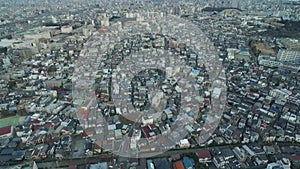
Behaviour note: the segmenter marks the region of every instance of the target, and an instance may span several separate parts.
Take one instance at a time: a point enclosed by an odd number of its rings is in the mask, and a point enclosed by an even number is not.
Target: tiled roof
[[[211,158],[211,154],[210,151],[206,150],[202,150],[198,152],[197,153],[197,154],[200,160],[201,159],[210,159]]]

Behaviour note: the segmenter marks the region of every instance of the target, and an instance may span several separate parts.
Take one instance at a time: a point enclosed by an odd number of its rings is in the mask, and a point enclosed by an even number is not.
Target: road
[[[110,162],[114,159],[113,154],[109,153],[110,154],[101,154],[96,156],[92,156],[83,158],[76,158],[59,160],[55,160],[39,161],[36,162],[39,168],[52,168],[50,167],[56,168],[67,167],[71,165],[78,165],[76,166],[87,164],[91,164],[101,162]]]
[[[108,154],[102,154],[90,157],[83,158],[79,158],[59,160],[54,160],[42,161],[36,162],[40,169],[41,168],[48,168],[49,166],[54,167],[67,167],[70,165],[82,165],[91,163],[106,162],[112,162],[114,157],[115,159],[119,158],[110,153],[106,153]],[[156,154],[153,158],[169,157],[174,154],[178,154],[195,153],[201,150],[215,148],[213,147],[217,147],[220,149],[229,148],[233,148],[237,146],[241,147],[242,145],[255,146],[274,145],[274,143],[255,143],[243,144],[239,143],[241,144],[223,145],[216,146],[200,147],[188,149],[182,149],[170,150],[161,154],[157,155],[157,152],[146,152],[140,153],[137,155],[143,157],[147,156],[151,156],[152,154]],[[296,143],[278,143],[276,144],[280,147],[299,146],[300,146],[300,144]],[[54,163],[57,166],[53,166]]]

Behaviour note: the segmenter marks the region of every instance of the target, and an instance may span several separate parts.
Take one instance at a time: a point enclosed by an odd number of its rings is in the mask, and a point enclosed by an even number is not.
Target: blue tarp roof
[[[14,151],[13,154],[15,157],[23,157],[25,155],[25,151],[23,150],[17,150],[19,151]]]
[[[193,165],[194,167],[195,163],[193,159],[188,157],[184,157],[183,159],[184,167],[186,168],[190,168],[190,167],[194,168]]]
[[[3,149],[0,154],[1,155],[10,155],[15,151],[12,149],[6,148],[8,149]]]

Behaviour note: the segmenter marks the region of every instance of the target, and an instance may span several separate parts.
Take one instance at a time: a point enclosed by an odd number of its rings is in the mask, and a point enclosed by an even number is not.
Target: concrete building
[[[294,51],[284,50],[280,50],[277,55],[277,59],[278,61],[290,63],[295,64],[300,64],[300,51]]]
[[[109,17],[105,15],[106,16],[102,16],[100,19],[101,25],[101,27],[109,27],[110,23],[109,21]]]

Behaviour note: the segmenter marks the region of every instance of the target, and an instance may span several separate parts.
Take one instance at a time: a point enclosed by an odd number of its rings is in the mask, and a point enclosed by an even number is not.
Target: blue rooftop
[[[184,157],[183,160],[184,166],[186,169],[189,168],[193,168],[194,169],[195,162],[194,159],[188,157]]]
[[[3,149],[0,154],[1,155],[13,155],[11,154],[15,151],[12,149],[6,148],[8,149]]]

